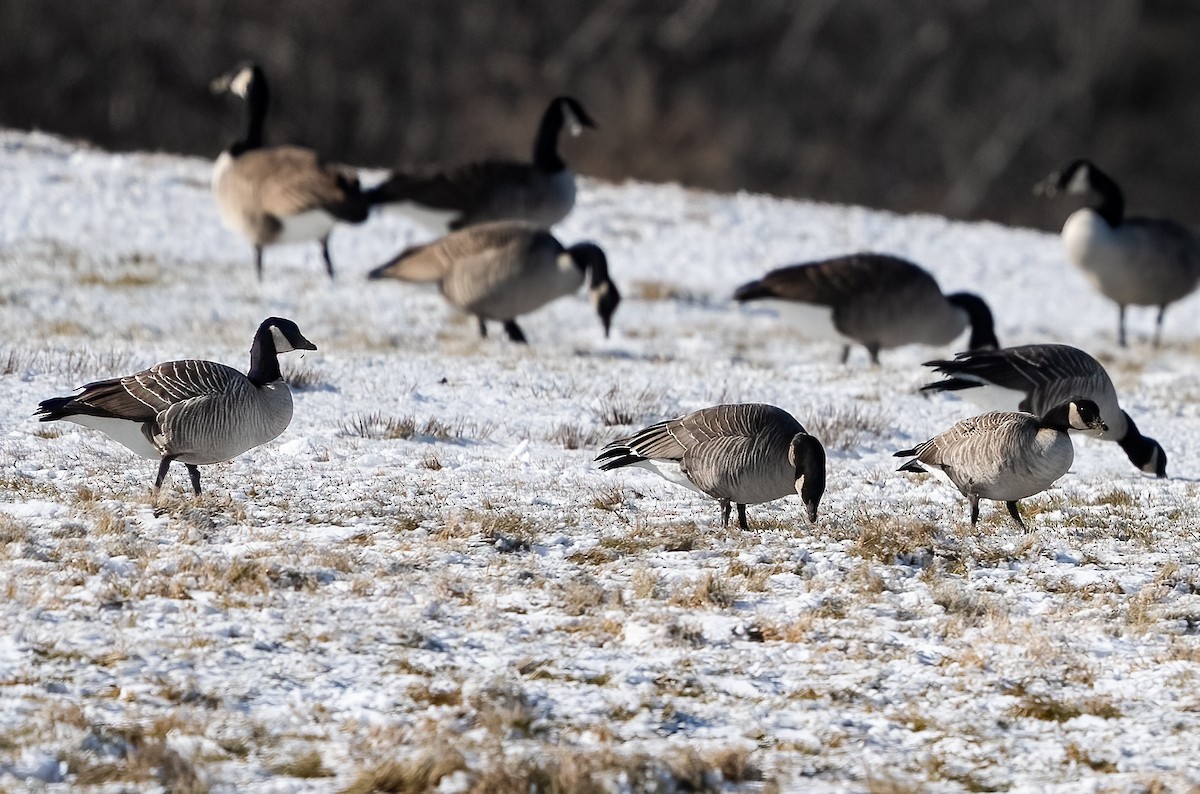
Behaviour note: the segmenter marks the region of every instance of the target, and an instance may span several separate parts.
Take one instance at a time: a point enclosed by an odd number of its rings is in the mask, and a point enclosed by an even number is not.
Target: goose
[[[1018,500],[1044,491],[1067,472],[1073,461],[1073,449],[1068,430],[1106,431],[1097,405],[1093,400],[1075,399],[1055,406],[1042,416],[1021,412],[994,411],[960,421],[944,432],[912,448],[894,453],[896,457],[914,458],[899,467],[899,471],[925,473],[922,462],[946,477],[970,501],[971,525],[977,524],[980,498],[1006,502],[1010,514],[1020,527],[1025,528],[1017,507]]]
[[[1035,187],[1035,192],[1050,197],[1061,194],[1086,196],[1088,205],[1070,214],[1061,231],[1068,258],[1080,269],[1096,289],[1118,305],[1118,344],[1126,347],[1125,311],[1128,305],[1158,306],[1154,343],[1155,348],[1160,344],[1163,319],[1168,305],[1189,295],[1200,282],[1200,240],[1189,229],[1169,219],[1126,217],[1123,193],[1115,181],[1088,160],[1079,158],[1061,172],[1053,173]]]
[[[368,217],[371,201],[362,190],[356,173],[347,167],[327,164],[312,150],[296,146],[264,147],[263,142],[263,125],[268,103],[268,85],[262,69],[253,63],[242,65],[212,82],[213,93],[231,93],[246,101],[248,123],[245,135],[219,155],[212,176],[212,186],[220,216],[227,227],[245,237],[254,245],[256,271],[260,281],[263,274],[263,248],[270,245],[319,240],[327,274],[333,279],[334,272],[329,250],[329,237],[337,221],[360,223]]]
[[[557,150],[560,133],[564,126],[573,137],[579,135],[584,127],[595,128],[595,124],[578,101],[568,96],[560,96],[550,102],[543,115],[534,141],[532,162],[488,160],[464,164],[445,170],[434,168],[393,172],[385,182],[369,191],[373,202],[398,203],[402,212],[440,233],[486,222],[507,219],[528,221],[547,229],[563,219],[573,207],[576,193],[575,178]]]
[[[1098,437],[1117,442],[1137,469],[1166,478],[1167,456],[1160,444],[1153,439],[1142,435],[1134,421],[1119,405],[1117,393],[1105,369],[1095,358],[1075,347],[1058,344],[1034,344],[991,351],[975,351],[958,353],[954,360],[936,360],[925,363],[946,378],[922,387],[925,392],[961,391],[969,399],[985,407],[1024,411],[1039,415],[1065,400],[1075,397],[1088,398],[1096,403],[1108,428]]]
[[[246,375],[221,363],[199,360],[169,361],[131,375],[87,384],[76,395],[50,398],[41,402],[35,414],[43,422],[65,420],[99,430],[141,457],[160,460],[154,491],[160,490],[171,463],[177,460],[186,465],[194,492],[200,494],[199,466],[227,461],[250,449],[273,440],[287,428],[293,413],[291,393],[279,369],[278,354],[294,350],[316,350],[316,346],[302,335],[294,321],[271,316],[260,324],[250,350],[250,369]]]
[[[998,348],[991,311],[980,296],[963,292],[944,296],[933,276],[917,265],[889,254],[861,253],[772,270],[760,279],[738,286],[733,298],[740,302],[760,300],[780,301],[800,316],[802,329],[819,339],[831,335],[845,343],[840,361],[847,362],[853,341],[865,346],[873,364],[878,364],[878,351],[914,343],[934,345],[948,344],[970,325],[969,349]]]
[[[411,282],[437,282],[444,297],[455,307],[477,317],[481,336],[487,336],[486,320],[500,321],[511,340],[520,344],[527,341],[514,318],[537,309],[559,297],[574,293],[590,275],[590,294],[607,336],[621,295],[609,275],[606,257],[597,245],[585,242],[566,248],[549,232],[526,222],[502,221],[461,229],[428,244],[411,247],[369,273],[370,280],[390,278]]]
[[[747,530],[746,506],[775,500],[799,492],[806,509],[809,522],[816,522],[818,506],[826,485],[826,457],[824,447],[790,413],[767,404],[723,404],[699,410],[668,421],[658,422],[626,438],[618,439],[605,446],[596,458],[604,471],[635,465],[654,472],[665,479],[719,501],[723,526],[728,527],[732,502],[737,506],[739,528]]]

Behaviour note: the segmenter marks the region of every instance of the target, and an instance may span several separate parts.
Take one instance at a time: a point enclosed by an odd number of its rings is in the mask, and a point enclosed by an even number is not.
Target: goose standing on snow
[[[591,297],[608,337],[612,318],[621,297],[609,275],[607,260],[602,250],[591,242],[565,248],[551,233],[527,223],[508,221],[480,225],[453,232],[433,242],[408,249],[369,273],[371,279],[392,278],[408,282],[437,282],[444,297],[455,307],[477,317],[481,335],[486,337],[486,320],[501,321],[511,341],[525,344],[526,338],[514,318],[535,310],[556,299],[576,292],[589,275]]]
[[[746,505],[772,501],[799,492],[811,523],[816,521],[818,506],[826,485],[826,456],[822,444],[807,432],[795,418],[780,408],[762,404],[726,404],[708,408],[650,426],[631,436],[611,442],[603,448],[595,460],[603,462],[600,468],[606,471],[627,466],[639,466],[720,502],[723,526],[728,526],[732,502],[737,506],[739,528],[747,530]]]
[[[185,463],[195,493],[200,494],[200,475],[197,466],[223,462],[277,437],[287,428],[293,413],[291,393],[280,372],[277,354],[294,350],[316,350],[316,346],[303,336],[294,322],[273,316],[262,322],[252,342],[249,371],[246,375],[217,362],[194,360],[165,362],[129,376],[89,383],[77,395],[43,400],[35,414],[43,421],[66,420],[99,430],[142,457],[161,460],[154,488],[160,489],[172,461]]]
[[[1107,429],[1101,419],[1098,406],[1092,400],[1078,399],[1054,407],[1041,417],[1023,412],[990,412],[958,422],[948,430],[913,448],[894,453],[895,457],[914,457],[900,467],[900,471],[925,472],[924,463],[947,477],[970,502],[971,524],[977,524],[980,498],[1006,502],[1010,514],[1020,527],[1025,527],[1017,508],[1018,500],[1044,491],[1067,472],[1073,461],[1073,447],[1068,430],[1103,431]]]
[[[1200,241],[1189,229],[1171,220],[1134,217],[1126,217],[1123,195],[1116,182],[1089,161],[1081,159],[1072,163],[1065,170],[1052,174],[1036,186],[1036,192],[1051,197],[1062,193],[1087,197],[1088,205],[1070,214],[1061,232],[1069,258],[1102,294],[1117,303],[1119,309],[1118,342],[1126,347],[1125,312],[1127,305],[1158,306],[1154,344],[1159,345],[1166,306],[1191,294],[1200,282]]]
[[[861,253],[822,261],[779,268],[754,281],[738,287],[733,296],[738,301],[776,300],[800,316],[801,331],[818,338],[833,337],[845,342],[841,362],[847,361],[852,341],[865,346],[873,363],[878,363],[878,351],[910,344],[946,345],[970,327],[969,349],[998,348],[991,311],[982,298],[968,292],[944,296],[933,277],[921,267],[892,255]]]
[[[573,137],[581,133],[583,127],[596,126],[577,100],[564,96],[553,99],[544,113],[535,138],[532,163],[500,160],[487,160],[465,164],[446,170],[429,169],[393,172],[385,182],[369,191],[373,202],[400,203],[400,211],[441,233],[496,220],[523,220],[547,228],[562,220],[573,208],[576,192],[575,177],[558,152],[558,139],[564,126]]]
[[[245,136],[219,155],[213,174],[212,185],[220,215],[226,225],[246,238],[254,245],[256,270],[261,281],[263,248],[268,245],[319,240],[327,272],[333,278],[333,268],[328,247],[329,237],[337,221],[360,223],[368,217],[371,202],[361,189],[357,176],[352,169],[325,163],[313,150],[296,146],[264,147],[263,142],[263,125],[268,102],[268,90],[265,76],[257,65],[246,64],[215,80],[211,87],[215,93],[230,92],[246,102],[248,123]]]
[[[954,359],[925,362],[947,378],[927,385],[921,390],[930,392],[960,391],[970,400],[988,409],[1018,410],[1040,415],[1064,401],[1078,397],[1090,399],[1096,403],[1107,428],[1098,437],[1118,443],[1135,466],[1145,472],[1166,478],[1167,455],[1158,442],[1141,434],[1133,419],[1120,407],[1116,391],[1106,371],[1098,361],[1083,351],[1067,345],[1035,344],[990,351],[959,352]]]

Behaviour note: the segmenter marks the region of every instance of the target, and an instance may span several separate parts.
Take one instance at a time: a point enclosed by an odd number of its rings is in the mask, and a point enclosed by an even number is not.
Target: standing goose
[[[1020,527],[1025,528],[1017,508],[1017,501],[1045,490],[1067,472],[1073,460],[1073,449],[1068,430],[1106,430],[1095,402],[1084,398],[1057,405],[1041,417],[1029,413],[995,411],[960,421],[948,430],[913,448],[894,453],[895,457],[914,457],[900,467],[899,471],[924,472],[923,462],[946,476],[970,502],[972,526],[977,524],[980,498],[1006,502],[1010,514]]]
[[[925,363],[947,378],[927,385],[921,391],[941,392],[961,390],[967,398],[987,408],[1003,408],[1041,415],[1056,405],[1075,397],[1083,397],[1095,402],[1107,427],[1098,437],[1119,443],[1133,464],[1142,471],[1166,478],[1167,454],[1156,440],[1142,435],[1132,418],[1120,407],[1116,391],[1106,371],[1098,361],[1083,351],[1067,345],[1051,344],[1035,344],[990,351],[971,351],[957,354],[954,360],[939,360]]]
[[[573,208],[576,192],[575,177],[558,152],[558,139],[564,126],[572,136],[577,136],[583,128],[596,126],[578,101],[562,95],[552,100],[544,113],[534,141],[532,162],[488,160],[464,164],[447,170],[430,169],[393,172],[386,181],[369,192],[373,202],[399,203],[402,212],[441,233],[495,220],[524,220],[546,228],[562,220]]]
[[[576,292],[589,274],[591,297],[608,337],[612,318],[621,296],[609,276],[606,257],[598,246],[585,242],[566,248],[549,232],[527,223],[507,221],[481,225],[453,232],[431,243],[410,248],[370,272],[370,279],[393,278],[407,282],[438,282],[443,296],[454,306],[477,317],[481,335],[486,337],[486,320],[500,321],[512,341],[525,344],[526,338],[514,319],[563,296]]]
[[[878,351],[910,344],[946,345],[970,326],[969,349],[998,348],[991,311],[981,297],[966,292],[944,296],[933,277],[921,267],[892,255],[861,253],[821,261],[779,268],[754,281],[741,285],[733,295],[738,302],[758,300],[781,301],[801,315],[801,326],[810,336],[826,337],[830,334],[845,342],[841,359],[843,363],[848,359],[852,341],[865,346],[873,363],[878,364]]]
[[[1117,303],[1119,308],[1118,339],[1120,346],[1126,346],[1125,311],[1128,305],[1158,306],[1154,345],[1159,346],[1163,320],[1167,306],[1191,293],[1200,281],[1200,240],[1186,227],[1167,219],[1126,217],[1123,195],[1116,182],[1089,161],[1081,158],[1073,162],[1065,170],[1052,174],[1036,186],[1035,191],[1050,198],[1062,193],[1087,197],[1088,205],[1070,214],[1061,232],[1069,258],[1102,294]]]
[[[43,400],[35,414],[42,421],[66,420],[97,429],[144,458],[161,459],[154,488],[160,489],[172,461],[185,463],[195,493],[200,494],[200,475],[197,466],[227,461],[280,435],[288,426],[293,413],[291,393],[280,372],[277,354],[294,350],[316,350],[316,346],[304,337],[293,321],[272,316],[263,321],[255,335],[250,352],[250,369],[246,375],[217,362],[195,360],[169,361],[125,377],[89,383],[77,395]]]
[[[212,185],[220,215],[227,226],[245,237],[254,245],[256,270],[261,281],[263,248],[268,245],[319,240],[327,272],[332,279],[333,268],[327,243],[337,221],[360,223],[369,216],[370,201],[361,189],[357,176],[352,169],[325,163],[313,150],[295,146],[264,147],[263,142],[263,125],[268,102],[268,90],[265,75],[256,64],[246,64],[212,82],[214,93],[230,92],[246,101],[248,126],[244,137],[234,143],[218,157],[213,174]]]
[[[826,458],[824,448],[793,416],[778,407],[762,404],[727,404],[710,407],[650,426],[629,437],[614,441],[603,448],[595,460],[603,462],[600,468],[606,471],[631,465],[649,469],[665,479],[720,501],[723,526],[728,526],[732,502],[737,506],[739,528],[747,530],[746,505],[772,501],[798,492],[806,506],[809,522],[816,522],[818,506],[826,485]]]

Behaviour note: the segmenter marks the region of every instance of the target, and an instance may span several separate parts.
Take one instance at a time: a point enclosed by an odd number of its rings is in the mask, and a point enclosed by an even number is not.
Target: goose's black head
[[[578,268],[590,274],[589,292],[593,303],[605,329],[605,336],[609,337],[612,318],[622,298],[616,285],[610,278],[606,256],[598,246],[592,243],[580,243],[567,250]]]
[[[1061,195],[1079,196],[1083,197],[1087,205],[1098,212],[1114,228],[1122,222],[1124,211],[1124,200],[1122,192],[1116,182],[1088,159],[1077,159],[1068,165],[1065,169],[1051,173],[1048,177],[1035,185],[1034,190],[1035,194],[1050,197]]]
[[[269,317],[260,325],[259,333],[269,332],[271,336],[276,353],[283,353],[295,350],[316,350],[317,346],[303,336],[295,322],[285,318]]]
[[[229,72],[214,79],[210,85],[212,92],[216,94],[230,93],[248,101],[254,96],[260,97],[265,103],[267,96],[267,86],[265,76],[262,70],[255,62],[243,62]]]
[[[552,100],[551,107],[557,107],[557,111],[560,115],[560,125],[566,127],[568,133],[574,136],[580,135],[583,127],[596,129],[597,125],[577,100],[569,96],[561,96]]]
[[[1167,478],[1167,455],[1161,445],[1154,439],[1142,435],[1133,420],[1128,414],[1123,412],[1127,426],[1126,435],[1117,441],[1130,461],[1143,472],[1150,473],[1160,478]]]
[[[278,360],[278,354],[296,350],[317,350],[316,346],[304,337],[295,323],[287,318],[269,317],[260,324],[251,346],[250,367],[247,377],[255,384],[261,386],[280,380],[281,376]]]
[[[558,139],[560,131],[565,127],[573,137],[581,133],[583,127],[595,128],[597,126],[578,101],[568,96],[560,96],[552,100],[544,113],[534,142],[533,159],[534,165],[540,170],[551,173],[567,168],[558,151]]]
[[[1040,426],[1061,431],[1074,430],[1088,432],[1093,435],[1108,430],[1108,426],[1103,422],[1098,405],[1090,399],[1076,398],[1057,405],[1046,412],[1041,419]]]
[[[819,504],[826,487],[826,455],[823,446],[818,439],[804,432],[796,434],[792,439],[789,451],[789,457],[795,466],[796,489],[805,505],[810,523],[816,523]]]

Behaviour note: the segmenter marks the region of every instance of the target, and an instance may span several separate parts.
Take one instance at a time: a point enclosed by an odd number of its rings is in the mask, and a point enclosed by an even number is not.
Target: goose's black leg
[[[746,512],[746,505],[738,502],[737,507],[739,527],[744,530],[749,530]]]
[[[1156,329],[1154,339],[1154,347],[1158,348],[1160,344],[1162,327],[1166,309],[1166,305],[1165,304],[1159,307],[1156,323]]]
[[[322,254],[328,276],[332,279],[334,278],[334,272],[328,245],[328,237],[321,238]]]
[[[1126,340],[1125,323],[1125,310],[1126,308],[1124,304],[1119,304],[1119,324],[1118,343],[1122,348],[1127,346]]]
[[[844,345],[843,347],[840,361],[843,365],[847,363],[850,353],[851,349],[851,345]]]
[[[154,486],[155,490],[159,490],[163,483],[170,465],[173,462],[174,458],[170,456],[166,456],[161,459],[159,466],[156,480]]]
[[[510,319],[505,321],[503,326],[509,337],[513,342],[526,344],[527,341],[520,327],[516,324],[515,320]]]
[[[1016,522],[1023,530],[1027,528],[1022,520],[1017,508],[1017,501],[1015,500],[1005,502],[1006,503],[1010,514]]]
[[[258,279],[261,282],[263,278],[263,247],[259,245],[255,245],[255,259],[256,271]]]
[[[201,493],[200,482],[200,473],[198,467],[192,464],[185,464],[189,474],[194,492],[197,496]]]
[[[969,498],[970,503],[971,523],[973,527],[977,524],[979,513],[979,497],[972,495]]]
[[[487,338],[487,329],[485,320],[481,317],[477,317],[478,325],[481,337],[482,338]]]
[[[728,527],[730,515],[731,507],[730,501],[727,499],[720,499],[719,502],[722,513],[722,524],[724,528]]]
[[[878,355],[880,347],[878,344],[870,344],[866,346],[871,362],[875,367],[879,365]]]

